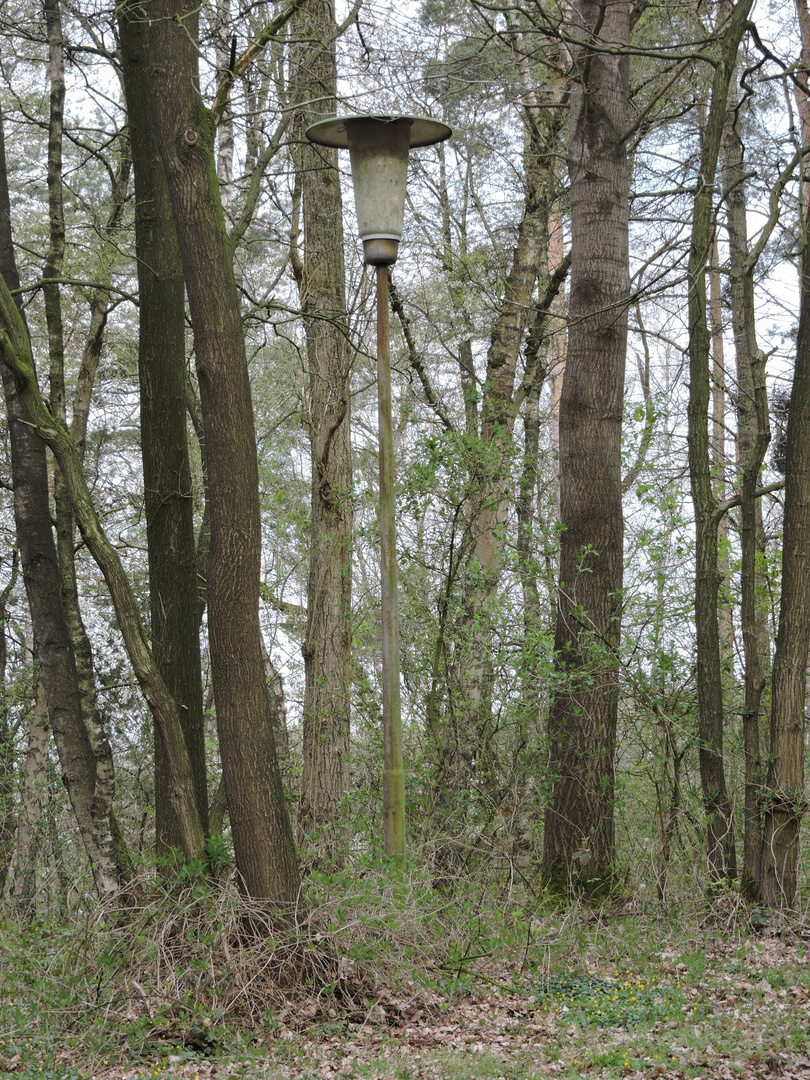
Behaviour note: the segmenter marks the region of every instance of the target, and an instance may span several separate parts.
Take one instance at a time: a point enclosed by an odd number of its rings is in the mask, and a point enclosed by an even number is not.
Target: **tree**
[[[8,583],[0,592],[0,895],[2,895],[13,855],[17,821],[14,803],[15,772],[14,733],[10,717],[11,696],[8,684],[8,651],[7,628],[9,600],[16,585],[19,574],[19,555],[16,547],[12,554],[11,574]]]
[[[140,412],[150,589],[151,645],[155,661],[175,702],[179,705],[182,727],[192,766],[196,805],[204,832],[208,829],[208,813],[199,626],[200,621],[199,576],[206,568],[198,567],[186,419],[185,300],[183,276],[166,181],[152,126],[148,69],[148,6],[134,0],[120,9],[118,20],[129,135],[134,169],[136,249],[138,275]],[[165,745],[155,730],[155,819],[157,852],[165,853],[180,847],[178,825],[171,801],[171,767]]]
[[[351,548],[353,523],[350,424],[350,376],[353,356],[346,314],[343,214],[336,150],[307,143],[304,133],[309,124],[337,113],[336,27],[332,3],[310,0],[302,5],[292,23],[291,66],[291,101],[297,109],[293,126],[295,179],[303,225],[303,254],[296,247],[297,221],[293,222],[292,266],[298,286],[307,344],[308,406],[306,417],[311,449],[311,530],[307,591],[307,626],[303,649],[306,682],[303,715],[303,766],[300,795],[299,833],[302,837],[315,830],[317,851],[338,853],[340,833],[335,831],[349,776],[351,665]]]
[[[205,106],[198,89],[197,7],[178,0],[154,0],[149,59],[155,134],[166,174],[191,315],[206,448],[206,501],[210,514],[210,545],[207,573],[209,643],[222,764],[237,865],[243,887],[250,896],[284,906],[294,904],[300,880],[274,743],[261,648],[259,610],[261,540],[256,439],[241,317],[214,161],[215,116]],[[289,8],[276,23],[276,29],[292,14]]]
[[[743,721],[745,768],[743,859],[740,888],[750,900],[758,896],[761,851],[760,802],[763,765],[760,744],[761,698],[766,686],[770,657],[762,604],[766,587],[762,567],[764,546],[762,504],[758,489],[761,483],[761,470],[770,437],[765,372],[766,357],[758,347],[756,329],[754,273],[762,247],[759,243],[753,253],[749,253],[746,211],[744,146],[737,126],[741,123],[734,94],[730,96],[722,147],[723,190],[726,203],[731,286],[730,295],[736,363],[735,399],[738,430],[737,445],[740,500],[741,598],[740,619],[745,663]]]
[[[789,402],[785,450],[785,496],[782,553],[782,586],[776,647],[773,660],[770,748],[766,787],[762,795],[762,852],[760,868],[759,898],[766,906],[790,908],[794,904],[798,883],[800,825],[806,809],[804,778],[806,683],[810,630],[810,466],[810,246],[808,242],[809,206],[806,156],[810,145],[810,104],[806,68],[810,52],[810,18],[805,0],[797,0],[804,74],[794,87],[800,118],[800,146],[798,152],[804,163],[799,199],[799,220],[802,251],[799,267],[799,319],[794,370]]]
[[[806,808],[804,783],[805,696],[810,624],[810,430],[810,247],[806,243],[800,266],[801,303],[795,365],[787,427],[784,528],[782,566],[782,590],[776,648],[773,661],[770,754],[762,808],[762,858],[760,870],[760,901],[770,907],[793,907],[798,881],[800,824]]]
[[[718,617],[719,572],[718,567],[718,524],[725,509],[712,491],[708,428],[710,389],[709,365],[710,337],[707,320],[706,265],[712,241],[712,195],[721,146],[730,86],[736,68],[737,56],[751,7],[751,0],[742,0],[728,13],[722,9],[717,22],[722,26],[712,80],[710,109],[702,142],[698,181],[694,204],[688,270],[689,296],[689,392],[688,427],[690,481],[696,521],[696,550],[695,611],[700,748],[700,768],[707,827],[707,848],[710,886],[736,877],[736,854],[730,801],[726,784],[723,751],[724,726]]]
[[[172,766],[172,798],[179,823],[184,856],[188,861],[202,856],[204,835],[194,801],[191,767],[176,706],[160,676],[147,645],[138,606],[116,550],[103,529],[85,481],[77,448],[66,428],[50,414],[37,385],[29,338],[22,319],[4,279],[0,279],[0,354],[12,378],[10,386],[19,395],[19,407],[12,401],[9,413],[23,429],[37,436],[51,449],[64,476],[76,520],[85,543],[102,571],[112,598],[127,651],[142,690],[166,741]],[[75,676],[71,677],[72,649],[68,634],[66,645],[61,644],[55,655],[61,666],[54,702],[49,700],[48,709],[52,724],[64,721],[59,709],[75,708],[82,717],[78,700]],[[83,724],[70,727],[75,742],[65,744],[73,757],[60,761],[69,790],[75,761],[86,762],[88,756],[81,743],[88,738]],[[46,513],[39,512],[33,519],[40,527],[39,541],[46,558],[37,560],[50,571],[50,554],[56,563],[46,501]],[[52,625],[60,615],[50,578],[41,595],[33,593],[35,602],[44,604]],[[41,459],[42,483],[47,491],[43,454],[30,453],[29,459],[35,467]],[[32,543],[28,518],[18,533],[21,542]],[[73,803],[81,827],[84,810]],[[20,496],[29,495],[20,482]],[[40,613],[31,616],[35,625]]]
[[[58,0],[49,0],[44,6],[46,36],[48,43],[50,87],[47,176],[49,220],[49,242],[45,260],[42,293],[48,341],[50,407],[53,415],[67,427],[68,403],[65,373],[65,332],[61,278],[64,274],[66,239],[63,150],[65,119],[65,53],[61,7]],[[82,718],[94,761],[93,813],[101,819],[109,819],[121,879],[128,873],[128,858],[112,808],[115,791],[115,777],[111,746],[98,707],[93,651],[81,611],[76,566],[76,527],[65,477],[57,466],[53,478],[57,557],[62,585],[62,603],[73,646]],[[93,386],[103,346],[111,298],[107,288],[128,191],[130,167],[127,139],[117,138],[117,161],[110,173],[111,184],[108,216],[100,233],[95,270],[96,281],[90,297],[88,326],[73,398],[69,431],[83,462]]]
[[[572,64],[568,150],[571,187],[571,256],[568,349],[559,410],[561,549],[555,637],[555,689],[548,724],[551,795],[545,817],[543,875],[563,889],[572,881],[589,893],[610,884],[614,855],[614,761],[618,703],[618,650],[621,628],[623,561],[623,526],[621,476],[621,442],[629,293],[629,175],[626,146],[629,61],[623,50],[630,37],[629,4],[576,0],[570,13]]]
[[[428,455],[452,457],[453,518],[441,538],[447,574],[439,589],[439,621],[435,631],[427,705],[428,724],[437,764],[426,803],[424,829],[437,804],[466,821],[472,816],[468,791],[474,784],[489,815],[503,798],[501,752],[507,748],[499,682],[503,669],[497,641],[504,614],[504,587],[510,576],[513,464],[518,454],[515,426],[518,418],[536,409],[545,378],[543,332],[548,309],[564,282],[568,261],[548,274],[548,235],[559,184],[556,166],[563,117],[547,41],[523,33],[532,23],[513,11],[504,14],[506,31],[493,33],[483,7],[473,19],[468,9],[425,5],[421,21],[444,42],[442,56],[426,66],[443,118],[457,127],[451,144],[438,148],[438,177],[427,182],[438,190],[440,216],[434,244],[442,265],[442,340],[454,359],[461,408],[447,408],[417,348],[399,288],[392,290],[394,308],[403,327],[411,366],[445,435],[428,440]],[[476,76],[489,86],[505,86],[509,110],[507,148],[513,175],[515,214],[508,231],[495,226],[496,216],[484,202],[484,176],[492,136]],[[530,464],[517,484],[522,507],[517,546],[525,584],[532,558],[527,546],[531,531],[526,518],[537,480]],[[537,633],[536,621],[529,620],[529,636]]]
[[[27,387],[38,396],[27,329],[8,289],[20,288],[11,234],[11,215],[2,120],[0,115],[0,344],[3,359],[2,374],[11,441],[16,531],[48,713],[59,753],[63,779],[67,788],[99,894],[105,896],[115,891],[123,881],[122,868],[112,829],[109,776],[101,773],[83,713],[74,649],[63,605],[62,582],[51,523],[45,446],[26,411],[24,390],[12,369],[26,364]]]

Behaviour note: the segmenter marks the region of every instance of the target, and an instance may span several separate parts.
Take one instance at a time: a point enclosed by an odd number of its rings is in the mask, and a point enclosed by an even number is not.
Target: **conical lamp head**
[[[359,235],[364,244],[364,262],[371,265],[391,265],[396,259],[403,230],[410,129],[410,119],[402,118],[385,121],[374,118],[363,118],[347,122],[347,128]]]
[[[411,147],[429,145],[449,137],[451,129],[444,124],[425,118],[401,116],[352,116],[322,121],[307,129],[306,136],[310,141],[329,146],[348,147],[351,155],[352,174],[359,234],[364,244],[364,262],[370,265],[390,265],[396,260],[403,229],[408,152]]]

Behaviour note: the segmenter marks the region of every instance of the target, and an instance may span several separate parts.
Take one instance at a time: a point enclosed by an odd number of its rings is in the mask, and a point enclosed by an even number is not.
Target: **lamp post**
[[[383,796],[384,846],[386,854],[404,861],[405,849],[405,810],[401,715],[396,545],[388,303],[388,267],[396,261],[403,229],[408,150],[437,143],[451,136],[451,129],[443,123],[422,117],[362,115],[328,119],[309,126],[305,135],[313,143],[350,150],[352,175],[359,234],[364,246],[364,264],[377,267],[377,355],[381,564],[381,623],[384,761]]]

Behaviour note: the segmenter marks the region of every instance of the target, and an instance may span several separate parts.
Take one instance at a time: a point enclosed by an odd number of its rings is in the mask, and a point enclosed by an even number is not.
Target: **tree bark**
[[[458,732],[453,781],[459,794],[467,789],[472,769],[493,796],[497,798],[492,697],[494,685],[493,645],[493,600],[502,575],[510,489],[508,461],[512,453],[516,413],[515,384],[517,363],[542,257],[545,253],[550,201],[548,146],[539,145],[536,122],[527,122],[524,158],[526,195],[511,265],[488,347],[484,397],[480,409],[480,440],[475,467],[474,513],[469,522],[472,539],[470,572],[465,586],[462,614],[454,647],[454,672],[456,687],[455,715],[463,717],[464,730]]]
[[[701,780],[706,817],[709,887],[736,877],[736,856],[730,800],[727,792],[723,752],[724,725],[718,614],[720,579],[718,560],[718,527],[722,511],[712,488],[708,424],[710,393],[709,361],[710,338],[707,320],[706,265],[712,240],[712,198],[731,82],[752,1],[742,0],[733,9],[720,42],[711,91],[711,101],[701,152],[697,192],[695,197],[688,269],[689,357],[688,449],[691,489],[696,521],[696,564],[695,609]]]
[[[7,638],[6,629],[8,613],[8,604],[19,577],[19,560],[17,548],[13,551],[10,580],[0,593],[0,898],[4,892],[6,880],[13,855],[17,822],[15,802],[16,774],[16,756],[14,742],[14,731],[10,719],[10,697],[7,682]]]
[[[282,905],[295,903],[300,879],[275,749],[261,652],[259,604],[261,542],[256,438],[240,312],[214,162],[214,123],[199,94],[197,59],[197,7],[180,0],[153,1],[149,61],[156,135],[168,183],[195,339],[195,353],[206,445],[206,495],[211,524],[207,579],[209,639],[222,764],[239,876],[248,895]]]
[[[621,433],[629,299],[629,168],[623,135],[627,127],[628,59],[619,52],[596,52],[587,47],[591,40],[618,50],[629,41],[629,4],[575,0],[571,16],[574,35],[583,43],[574,49],[575,78],[570,95],[569,169],[571,181],[571,273],[569,297],[569,342],[559,412],[561,555],[555,638],[556,686],[549,717],[549,765],[553,788],[545,819],[543,876],[559,889],[573,884],[590,894],[610,884],[614,857],[614,762],[618,699],[617,650],[620,638],[623,570],[623,527],[621,477]]]
[[[16,855],[11,893],[13,900],[25,919],[32,919],[36,914],[37,868],[42,859],[42,846],[44,839],[43,812],[47,794],[47,761],[51,732],[44,688],[41,679],[37,686],[30,715],[19,818]]]
[[[189,860],[202,856],[204,836],[194,802],[191,769],[176,705],[168,692],[148,648],[138,606],[116,550],[102,528],[85,480],[78,451],[67,429],[52,417],[39,393],[27,331],[3,277],[0,281],[0,355],[4,361],[3,378],[13,428],[32,438],[38,438],[51,449],[64,476],[78,527],[108,586],[128,655],[142,690],[167,743],[173,767],[172,796],[181,826],[184,857]],[[47,504],[31,500],[31,487],[24,488],[22,482],[15,484],[15,500],[26,498],[24,523],[28,535],[38,525],[37,545],[26,535],[34,570],[48,572],[44,584],[31,572],[32,593],[26,580],[30,604],[36,603],[36,614],[31,606],[35,635],[38,620],[55,635],[65,629],[54,650],[53,703],[45,681],[50,717],[56,734],[57,721],[69,723],[74,742],[69,760],[59,759],[68,791],[77,781],[89,788],[87,756],[80,739],[89,740],[82,720],[72,649],[61,606],[58,572]],[[25,464],[42,471],[37,481],[47,491],[44,451],[30,453]],[[41,658],[44,682],[46,671],[46,649]],[[26,558],[21,537],[20,542],[25,577]],[[52,645],[47,636],[43,644]]]
[[[741,594],[740,618],[745,666],[742,725],[745,763],[743,859],[741,890],[750,901],[757,898],[760,878],[761,836],[759,803],[763,776],[760,743],[761,702],[769,664],[768,629],[764,612],[767,585],[762,568],[763,527],[761,499],[757,497],[762,465],[770,438],[770,432],[765,375],[765,355],[757,348],[754,285],[755,262],[749,260],[743,151],[743,144],[736,130],[737,112],[733,107],[728,110],[722,150],[724,195],[726,203],[730,264],[732,325],[736,357],[737,469],[740,494]]]
[[[711,425],[710,450],[713,486],[717,498],[721,500],[726,497],[727,470],[725,449],[727,384],[724,349],[723,307],[719,248],[716,228],[711,248],[709,274],[709,302],[708,306],[711,338]],[[734,651],[734,631],[729,593],[725,592],[721,598],[719,608],[719,626],[721,669],[724,674],[732,671]],[[728,516],[723,516],[718,527],[719,556],[718,566],[722,581],[728,586],[730,571],[728,524]]]
[[[810,92],[808,88],[810,77],[807,72],[810,68],[810,11],[807,0],[794,0],[800,31],[801,51],[798,63],[798,72],[801,72],[801,79],[794,79],[792,86],[800,122],[800,146],[807,146],[810,139]],[[801,184],[801,194],[800,203],[801,211],[806,217],[810,204],[810,178],[806,169]]]
[[[111,746],[98,713],[92,647],[81,615],[76,570],[75,524],[67,486],[58,466],[53,473],[57,557],[62,585],[62,604],[73,646],[82,716],[93,761],[94,787],[91,811],[106,858],[122,881],[127,858],[113,822],[113,801],[115,794],[115,773]],[[65,378],[64,332],[61,291],[58,279],[63,275],[66,234],[64,217],[62,152],[65,96],[64,51],[60,0],[46,0],[44,7],[49,50],[50,99],[48,153],[49,250],[45,260],[43,293],[48,336],[51,412],[60,422],[67,424],[67,400]],[[82,460],[95,371],[103,342],[109,295],[98,286],[92,295],[88,333],[74,399],[74,412],[70,430]],[[107,241],[119,223],[127,194],[129,170],[128,151],[125,141],[121,143],[119,168],[113,176],[110,213],[105,232]],[[107,244],[99,252],[99,281],[109,274]]]
[[[493,648],[497,591],[502,579],[510,497],[510,459],[515,450],[514,425],[523,402],[533,394],[539,353],[528,346],[523,380],[517,381],[518,361],[534,303],[543,309],[559,291],[568,268],[553,277],[544,296],[534,299],[541,264],[546,260],[549,220],[556,190],[555,161],[561,120],[559,111],[540,109],[524,55],[520,73],[525,87],[523,168],[525,198],[509,269],[490,336],[480,407],[466,312],[462,319],[464,337],[459,344],[459,364],[465,403],[465,431],[468,437],[469,508],[465,524],[469,539],[464,565],[454,571],[462,582],[460,611],[452,630],[452,653],[448,683],[448,720],[442,732],[437,781],[464,803],[474,773],[495,805],[498,800],[496,729],[492,702],[495,679]],[[454,259],[449,237],[446,242],[445,261],[452,270]]]
[[[142,451],[150,591],[151,643],[155,662],[180,711],[182,728],[191,763],[197,809],[204,832],[209,828],[198,608],[197,556],[186,413],[185,301],[183,276],[167,184],[152,126],[148,66],[148,4],[130,0],[119,15],[121,54],[135,185],[135,226],[140,307],[138,349]],[[155,729],[155,811],[156,851],[166,853],[181,846],[179,828],[171,798],[171,767],[166,747]]]
[[[773,665],[769,767],[762,809],[762,858],[760,870],[760,899],[767,907],[793,907],[798,883],[800,824],[806,809],[804,779],[805,699],[810,624],[810,247],[806,243],[800,265],[800,309],[796,356],[787,427],[781,599],[778,630]]]
[[[2,378],[9,423],[16,530],[38,658],[63,777],[100,896],[116,891],[122,879],[122,869],[112,837],[109,801],[104,794],[96,801],[99,776],[94,751],[84,719],[72,641],[63,605],[61,579],[51,522],[45,445],[28,421],[20,389],[8,364],[15,360],[17,347],[29,357],[28,379],[39,397],[25,324],[7,289],[20,287],[11,235],[11,216],[2,123],[0,116],[0,312],[1,349],[3,354]],[[12,332],[16,345],[2,331]]]
[[[321,857],[341,858],[340,808],[349,780],[351,661],[351,543],[353,523],[350,423],[350,373],[353,358],[346,315],[343,214],[336,150],[309,144],[303,133],[310,124],[337,113],[336,27],[332,0],[307,0],[295,16],[291,60],[291,100],[297,106],[293,124],[294,157],[297,179],[301,186],[304,241],[302,258],[293,253],[293,266],[298,285],[307,343],[308,383],[308,421],[311,456],[311,523],[307,596],[307,626],[303,652],[305,663],[305,692],[303,716],[303,768],[300,793],[299,838],[314,832],[315,849]]]

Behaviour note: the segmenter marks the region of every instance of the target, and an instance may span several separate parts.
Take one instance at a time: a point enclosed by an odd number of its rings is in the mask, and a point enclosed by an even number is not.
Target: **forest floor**
[[[753,927],[711,918],[698,923],[663,921],[629,912],[595,915],[582,912],[546,925],[522,957],[467,956],[441,967],[440,977],[427,986],[422,979],[383,980],[365,1002],[365,1016],[342,1009],[337,991],[331,1005],[323,993],[274,1009],[261,1030],[238,1029],[224,1017],[202,1029],[153,1025],[136,1046],[123,1029],[112,998],[103,1011],[88,1005],[85,1015],[75,1009],[60,1042],[56,1017],[46,1020],[13,994],[10,964],[0,979],[0,1076],[5,1080],[221,1080],[232,1077],[283,1080],[529,1080],[535,1077],[586,1078],[642,1077],[681,1078],[810,1078],[810,935],[800,924]],[[0,972],[6,958],[0,941]]]

